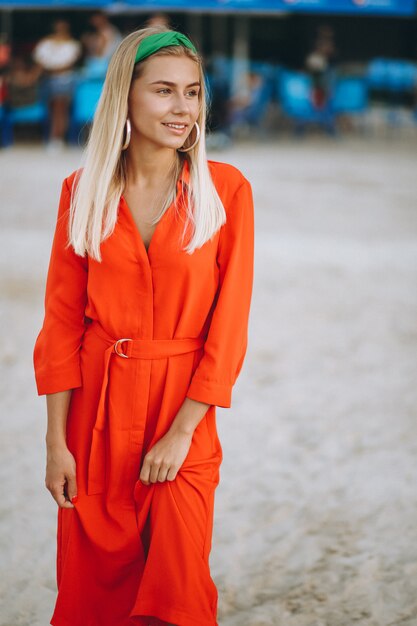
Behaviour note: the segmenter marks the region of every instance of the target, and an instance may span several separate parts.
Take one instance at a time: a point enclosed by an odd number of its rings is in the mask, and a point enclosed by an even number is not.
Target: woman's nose
[[[189,103],[184,95],[180,94],[178,94],[175,98],[173,105],[173,112],[176,113],[180,113],[187,112],[190,110]]]

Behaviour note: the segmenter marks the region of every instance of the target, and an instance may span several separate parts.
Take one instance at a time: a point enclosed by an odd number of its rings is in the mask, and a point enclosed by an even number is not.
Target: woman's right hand
[[[58,446],[47,446],[47,458],[45,484],[60,508],[73,508],[74,506],[71,501],[77,494],[76,473],[76,463],[74,457],[68,448],[64,445]]]

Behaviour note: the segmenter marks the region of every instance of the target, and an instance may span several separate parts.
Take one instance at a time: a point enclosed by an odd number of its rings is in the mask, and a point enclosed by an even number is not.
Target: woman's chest
[[[171,206],[152,229],[140,231],[140,225],[136,221],[126,204],[120,208],[116,226],[112,235],[101,244],[102,262],[89,259],[89,285],[104,284],[116,292],[122,283],[154,289],[162,287],[173,291],[177,288],[183,290],[184,284],[194,287],[198,284],[212,287],[218,282],[218,270],[217,257],[219,237],[219,232],[191,254],[185,249],[190,233],[184,231],[185,222],[183,215]]]
[[[158,194],[155,192],[144,192],[138,193],[133,190],[126,189],[122,197],[121,201],[124,205],[125,209],[129,214],[141,239],[147,252],[148,250],[154,233],[165,212],[161,215],[162,205],[158,200]]]
[[[132,217],[121,211],[113,234],[101,244],[102,262],[89,259],[88,268],[88,309],[92,317],[99,317],[108,328],[121,333],[135,333],[139,337],[152,337],[197,336],[201,331],[213,307],[219,287],[219,268],[217,260],[219,239],[219,233],[191,254],[184,249],[189,237],[183,238],[184,221],[174,212],[166,213],[156,227],[147,252]]]

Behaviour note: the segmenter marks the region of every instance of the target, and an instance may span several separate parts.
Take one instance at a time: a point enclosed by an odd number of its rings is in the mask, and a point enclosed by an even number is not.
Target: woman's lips
[[[174,133],[178,135],[179,135],[183,134],[186,130],[187,129],[187,125],[183,124],[184,125],[177,124],[174,126],[169,125],[169,123],[163,123],[164,126],[169,130]]]

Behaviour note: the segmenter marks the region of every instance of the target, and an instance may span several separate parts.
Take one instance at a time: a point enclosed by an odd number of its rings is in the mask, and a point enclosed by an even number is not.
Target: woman
[[[44,85],[45,97],[49,104],[51,123],[49,148],[53,150],[63,148],[69,121],[69,112],[74,90],[76,77],[75,66],[82,53],[81,44],[72,37],[69,24],[66,20],[58,19],[53,24],[53,30],[52,34],[42,39],[36,46],[33,53],[33,58],[44,73]]]
[[[254,222],[251,186],[244,176],[232,165],[206,160],[204,131],[206,118],[203,63],[188,37],[161,27],[138,30],[123,40],[111,60],[86,151],[84,167],[64,180],[46,287],[44,324],[35,343],[34,358],[38,394],[46,394],[48,416],[46,485],[58,504],[57,578],[58,595],[51,623],[57,626],[115,626],[140,625],[216,626],[217,591],[209,570],[215,488],[218,484],[222,450],[216,429],[215,406],[231,407],[231,392],[245,357],[253,274]]]

